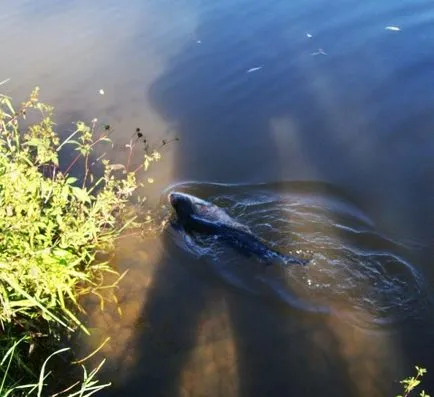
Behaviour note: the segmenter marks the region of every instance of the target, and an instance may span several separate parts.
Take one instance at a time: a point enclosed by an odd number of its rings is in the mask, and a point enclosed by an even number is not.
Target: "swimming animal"
[[[246,255],[254,255],[261,261],[267,264],[276,264],[274,263],[306,265],[309,261],[293,256],[282,254],[268,247],[263,240],[253,234],[248,227],[236,221],[232,218],[221,208],[211,203],[185,193],[177,192],[171,192],[169,195],[169,200],[176,213],[178,223],[187,233],[194,234],[214,235],[223,240]]]

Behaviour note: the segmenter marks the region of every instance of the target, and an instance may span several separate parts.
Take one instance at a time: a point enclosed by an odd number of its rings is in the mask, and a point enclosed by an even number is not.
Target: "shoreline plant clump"
[[[75,131],[62,142],[53,122],[53,108],[39,101],[39,90],[35,89],[28,100],[15,110],[9,97],[0,94],[0,396],[12,396],[31,395],[88,396],[107,386],[99,384],[95,377],[101,366],[90,372],[83,367],[83,378],[70,386],[57,377],[52,367],[69,369],[74,358],[66,346],[72,333],[79,329],[88,334],[85,325],[78,319],[82,309],[79,303],[80,296],[98,293],[102,289],[115,287],[117,282],[107,285],[106,276],[115,274],[119,278],[108,262],[96,259],[97,254],[110,252],[116,239],[125,229],[134,225],[134,218],[128,210],[132,195],[140,185],[137,180],[138,172],[147,170],[151,163],[160,160],[160,153],[146,145],[143,162],[133,170],[129,170],[133,149],[142,137],[140,130],[136,130],[134,139],[130,140],[127,165],[113,164],[101,156],[95,159],[96,144],[110,144],[111,127],[98,125],[96,119],[88,126],[82,122],[77,122]],[[75,152],[72,162],[61,165],[62,153]],[[70,170],[80,164],[83,170],[80,179],[70,176]]]

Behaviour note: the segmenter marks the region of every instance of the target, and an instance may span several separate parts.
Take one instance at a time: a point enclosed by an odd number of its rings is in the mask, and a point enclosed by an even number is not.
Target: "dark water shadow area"
[[[342,347],[334,334],[324,326],[323,319],[307,319],[283,307],[274,307],[266,302],[243,295],[217,281],[210,281],[206,269],[200,269],[206,264],[178,251],[178,257],[164,256],[159,262],[148,290],[144,290],[146,302],[133,327],[135,332],[134,345],[124,346],[123,358],[133,354],[135,364],[127,369],[119,368],[112,373],[122,374],[123,381],[104,394],[109,396],[126,395],[137,396],[145,394],[160,396],[208,395],[259,396],[275,393],[305,395],[320,393],[327,387],[334,395],[351,396],[353,386],[345,372],[346,365],[340,354]],[[165,251],[171,252],[174,248],[168,239]],[[131,290],[127,299],[133,299]],[[318,350],[318,343],[324,346]],[[297,376],[302,371],[303,377]]]
[[[277,393],[285,395],[366,396],[380,396],[391,395],[399,389],[397,382],[415,362],[429,365],[431,359],[429,350],[422,347],[430,337],[430,329],[421,329],[414,335],[416,321],[411,326],[392,329],[361,329],[335,315],[314,315],[291,309],[271,299],[267,300],[251,296],[209,276],[208,263],[179,250],[166,233],[162,240],[133,239],[120,245],[124,252],[129,249],[136,253],[133,259],[127,259],[131,252],[119,258],[124,267],[129,262],[131,271],[124,281],[120,291],[120,303],[124,313],[116,322],[116,315],[107,316],[96,325],[112,337],[111,348],[104,354],[110,358],[106,365],[105,374],[114,385],[102,395],[113,396],[129,395],[182,396],[260,396]]]

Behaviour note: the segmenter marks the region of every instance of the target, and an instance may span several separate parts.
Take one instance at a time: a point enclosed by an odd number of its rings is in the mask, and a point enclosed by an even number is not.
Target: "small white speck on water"
[[[246,73],[250,73],[261,70],[264,66],[263,65],[259,65],[261,66],[253,67],[251,68],[246,71]]]
[[[312,38],[313,37],[312,34],[308,33],[306,33],[306,37],[308,38]]]
[[[95,117],[92,121],[92,123],[97,123],[98,121],[97,117],[96,119]]]
[[[197,40],[196,43],[198,44],[202,44],[202,41],[201,40]]]
[[[312,283],[312,282],[309,278],[307,281],[307,282],[310,287]]]
[[[386,26],[385,29],[386,30],[395,31],[399,31],[401,30],[400,27],[392,25],[388,25],[390,26]]]
[[[102,89],[100,89],[99,92],[100,95],[104,95],[105,93],[106,92]]]
[[[153,178],[149,178],[147,179],[148,183],[152,184],[153,182],[154,184],[154,179]]]

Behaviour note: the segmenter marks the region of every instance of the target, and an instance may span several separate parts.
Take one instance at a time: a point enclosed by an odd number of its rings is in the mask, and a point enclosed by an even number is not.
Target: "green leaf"
[[[91,201],[89,196],[86,190],[79,187],[72,186],[74,187],[71,188],[74,195],[79,201],[90,203]]]
[[[68,177],[65,182],[66,182],[66,184],[72,185],[74,183],[78,180],[77,178],[73,177]]]

